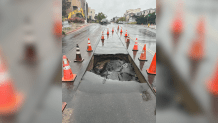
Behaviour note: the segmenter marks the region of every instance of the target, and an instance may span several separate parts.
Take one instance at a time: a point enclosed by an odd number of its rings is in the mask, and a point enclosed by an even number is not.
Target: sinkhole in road
[[[104,79],[109,79],[123,81],[133,81],[140,82],[136,74],[133,66],[130,62],[128,56],[128,55],[121,54],[118,54],[114,55],[94,55],[92,58],[87,70],[101,76],[102,77],[106,78]]]

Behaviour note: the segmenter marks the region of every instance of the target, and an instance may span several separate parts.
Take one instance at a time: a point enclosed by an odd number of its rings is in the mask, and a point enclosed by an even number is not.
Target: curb
[[[88,25],[84,25],[72,31],[65,33],[66,35],[70,33],[74,32],[82,28],[90,25],[91,24],[86,24]]]

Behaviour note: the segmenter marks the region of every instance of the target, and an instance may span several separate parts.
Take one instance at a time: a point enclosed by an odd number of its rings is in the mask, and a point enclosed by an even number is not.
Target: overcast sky
[[[95,14],[102,12],[107,15],[107,19],[109,20],[116,16],[119,17],[123,16],[123,15],[126,11],[126,10],[130,9],[134,9],[141,8],[141,10],[145,10],[151,8],[156,8],[156,0],[86,0],[87,4],[88,2],[88,7],[91,7],[91,9],[95,9]]]

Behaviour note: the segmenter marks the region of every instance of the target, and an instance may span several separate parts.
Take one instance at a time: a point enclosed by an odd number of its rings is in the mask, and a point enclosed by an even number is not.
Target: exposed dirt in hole
[[[135,81],[139,82],[139,81],[134,70],[133,66],[129,63],[124,60],[104,60],[96,63],[96,64],[90,72],[92,72],[105,78],[108,79],[123,81]]]

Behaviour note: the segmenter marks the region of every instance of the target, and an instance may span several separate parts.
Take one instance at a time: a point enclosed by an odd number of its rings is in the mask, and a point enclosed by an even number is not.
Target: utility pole
[[[85,1],[85,25],[87,22],[87,17],[86,4],[86,0]]]

